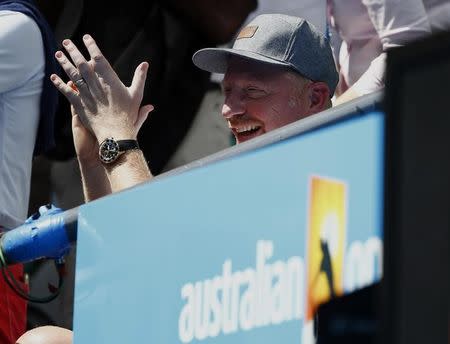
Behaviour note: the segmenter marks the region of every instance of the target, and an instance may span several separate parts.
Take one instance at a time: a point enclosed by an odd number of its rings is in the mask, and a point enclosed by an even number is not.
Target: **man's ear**
[[[331,104],[330,97],[330,92],[329,88],[327,84],[323,82],[313,82],[310,84],[309,93],[310,98],[309,115],[314,114],[322,111],[329,108]]]

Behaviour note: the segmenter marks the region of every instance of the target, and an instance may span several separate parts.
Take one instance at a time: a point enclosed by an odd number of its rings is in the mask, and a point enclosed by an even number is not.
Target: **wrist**
[[[111,191],[116,192],[145,182],[151,179],[152,175],[141,150],[129,150],[131,151],[124,152],[117,160],[114,164],[104,165],[105,170],[111,184]]]
[[[93,156],[88,158],[86,157],[77,156],[78,161],[80,168],[80,170],[91,170],[104,169],[104,167],[98,156],[98,153]]]
[[[135,149],[131,150],[127,150],[120,154],[114,162],[110,164],[106,164],[102,163],[103,168],[108,172],[109,172],[113,171],[116,167],[120,167],[123,165],[127,165],[131,167],[134,167],[138,164],[135,162],[139,162],[145,161],[145,159],[143,153],[140,149]]]
[[[93,129],[95,135],[98,143],[100,144],[106,139],[111,137],[117,140],[130,140],[128,139],[136,140],[137,134],[135,130],[130,128],[125,124],[120,127],[114,127],[106,128],[102,127]]]
[[[97,141],[99,145],[106,140],[110,138],[112,138],[117,141],[128,140],[137,140],[137,135],[133,133],[121,132],[109,132],[109,134],[100,134],[97,136]]]
[[[117,140],[113,137],[109,137],[99,144],[99,159],[105,166],[110,165],[117,164],[118,158],[122,156],[125,152],[136,150],[140,150],[137,140],[131,139]]]

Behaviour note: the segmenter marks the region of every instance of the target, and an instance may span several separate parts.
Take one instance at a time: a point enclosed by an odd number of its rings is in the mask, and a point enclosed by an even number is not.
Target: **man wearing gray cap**
[[[309,23],[301,18],[284,15],[267,14],[258,16],[239,33],[232,49],[214,48],[202,49],[194,54],[193,61],[196,66],[207,71],[225,74],[223,86],[226,97],[222,112],[239,143],[323,110],[331,106],[330,99],[334,92],[338,79],[331,50],[323,35]]]
[[[200,68],[211,72],[224,73],[223,87],[225,98],[222,112],[238,143],[242,142],[305,117],[329,108],[338,78],[330,46],[322,34],[304,19],[285,15],[269,14],[258,16],[239,32],[232,49],[214,48],[202,49],[194,54],[192,62]],[[83,178],[85,196],[88,201],[148,180],[152,177],[136,139],[140,127],[153,107],[149,104],[141,107],[142,93],[148,67],[146,61],[137,67],[131,86],[127,87],[120,81],[90,35],[85,35],[83,39],[91,58],[88,62],[70,40],[62,41],[74,64],[59,50],[55,56],[71,80],[66,84],[55,74],[51,78],[56,87],[66,96],[73,106],[73,125],[75,145]]]

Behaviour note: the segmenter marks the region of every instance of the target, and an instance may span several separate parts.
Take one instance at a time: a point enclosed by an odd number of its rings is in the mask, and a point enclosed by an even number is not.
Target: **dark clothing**
[[[83,34],[88,33],[92,35],[120,78],[126,85],[130,84],[136,67],[143,61],[151,62],[142,104],[154,104],[155,109],[141,129],[139,135],[139,143],[154,174],[158,174],[167,162],[183,138],[188,129],[200,103],[208,83],[208,74],[196,68],[190,60],[194,51],[209,44],[155,1],[138,2],[135,0],[119,3],[101,0],[102,1],[84,1],[79,23],[71,38],[75,42],[81,42]],[[69,103],[61,96],[57,120],[57,147],[48,157],[60,161],[71,158],[75,155],[72,139]]]

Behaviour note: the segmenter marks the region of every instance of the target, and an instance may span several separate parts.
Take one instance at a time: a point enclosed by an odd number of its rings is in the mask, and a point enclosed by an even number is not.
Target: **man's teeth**
[[[236,132],[239,133],[241,133],[254,130],[259,129],[260,127],[256,125],[247,125],[249,126],[245,126],[237,128],[236,127]]]

